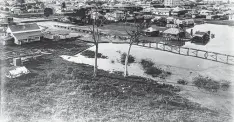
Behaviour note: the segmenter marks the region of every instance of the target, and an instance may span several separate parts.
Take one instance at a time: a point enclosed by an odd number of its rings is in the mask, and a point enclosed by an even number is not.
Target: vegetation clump
[[[81,53],[81,55],[82,55],[89,58],[95,58],[95,51],[87,50]],[[101,54],[102,53],[97,53],[97,58],[107,59],[108,57]]]
[[[126,53],[122,53],[121,56],[121,64],[125,65],[123,64],[125,64],[125,60],[127,55]],[[128,60],[128,64],[130,64],[135,62],[135,57],[131,55],[129,55]]]
[[[231,82],[227,81],[222,81],[221,86],[222,90],[226,91],[227,90],[229,89]]]
[[[183,79],[179,79],[177,82],[178,84],[187,85],[188,83],[189,82]]]
[[[204,89],[208,91],[216,92],[221,88],[223,90],[227,90],[230,86],[230,82],[226,81],[217,81],[208,77],[201,76],[197,76],[199,77],[194,78],[193,83],[196,87]]]
[[[151,75],[153,77],[158,77],[163,78],[163,79],[169,75],[171,75],[171,72],[167,72],[163,70],[160,68],[154,66],[155,64],[151,61],[146,59],[142,59],[140,63],[144,70],[146,74]]]

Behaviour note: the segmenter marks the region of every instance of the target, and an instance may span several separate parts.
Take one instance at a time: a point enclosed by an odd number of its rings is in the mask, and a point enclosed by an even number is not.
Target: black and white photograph
[[[234,122],[234,0],[0,0],[0,122]]]

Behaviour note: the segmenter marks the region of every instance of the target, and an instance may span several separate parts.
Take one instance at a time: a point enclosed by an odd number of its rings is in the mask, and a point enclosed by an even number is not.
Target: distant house
[[[157,26],[152,26],[144,30],[143,31],[146,36],[158,36],[160,32],[159,31],[156,27]]]
[[[184,15],[186,15],[184,14],[188,12],[189,11],[184,9],[177,7],[173,9],[171,13],[171,15],[175,16]]]
[[[211,15],[212,15],[213,11],[207,10],[202,10],[198,13],[201,15],[206,15],[204,16]]]
[[[115,21],[116,20],[117,21],[125,18],[125,15],[123,11],[120,11],[118,10],[110,13],[106,13],[105,18],[108,20],[114,20]]]
[[[40,41],[40,39],[42,35],[42,33],[39,27],[36,23],[32,23],[32,24],[15,25],[10,25],[7,30],[7,34],[13,37],[14,39],[14,43],[18,45],[25,44],[23,43],[28,43],[36,41]]]
[[[171,9],[169,8],[156,8],[158,9],[154,9],[152,12],[153,14],[160,15],[164,15],[169,16],[171,13]]]
[[[195,23],[193,19],[175,19],[174,22],[174,24],[178,25],[189,26],[194,26]]]
[[[163,37],[176,38],[183,38],[185,34],[184,35],[184,31],[178,28],[170,28],[166,30],[163,32]]]

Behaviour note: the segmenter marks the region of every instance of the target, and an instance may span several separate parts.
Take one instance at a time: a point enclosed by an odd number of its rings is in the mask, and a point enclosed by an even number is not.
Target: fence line
[[[144,47],[151,48],[158,50],[165,51],[181,55],[189,56],[199,58],[213,61],[227,64],[234,65],[234,56],[220,53],[209,51],[203,50],[192,48],[183,47],[179,46],[165,44],[160,42],[159,43],[155,42],[148,42],[146,43],[136,43],[134,44],[140,46]]]
[[[192,48],[183,47],[181,46],[171,45],[160,42],[144,42],[144,41],[141,43],[136,43],[135,45],[146,47],[169,52],[181,55],[189,56],[199,58],[213,61],[227,64],[234,65],[234,56],[220,53],[209,51]],[[70,30],[78,31],[79,32],[91,34],[93,32],[90,30],[79,29],[71,26],[70,28],[69,26],[53,25],[56,27],[62,28]],[[125,36],[120,36],[103,33],[101,31],[100,35],[103,36],[114,38],[118,38],[122,40],[126,40],[129,38]],[[179,39],[169,38],[163,38],[163,40],[167,40],[169,41],[174,40],[181,41],[185,41],[188,39],[184,39],[178,38]]]

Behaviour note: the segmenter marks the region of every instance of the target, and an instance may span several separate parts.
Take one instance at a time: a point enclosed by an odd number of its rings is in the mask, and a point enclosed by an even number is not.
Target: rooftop
[[[19,40],[23,39],[27,39],[28,37],[37,36],[42,36],[42,35],[41,31],[33,31],[35,32],[31,32],[19,33],[14,33],[13,35]]]
[[[33,24],[29,24],[17,25],[10,25],[9,28],[10,28],[12,32],[28,31],[33,30],[40,30],[39,26],[35,23],[31,23]]]

